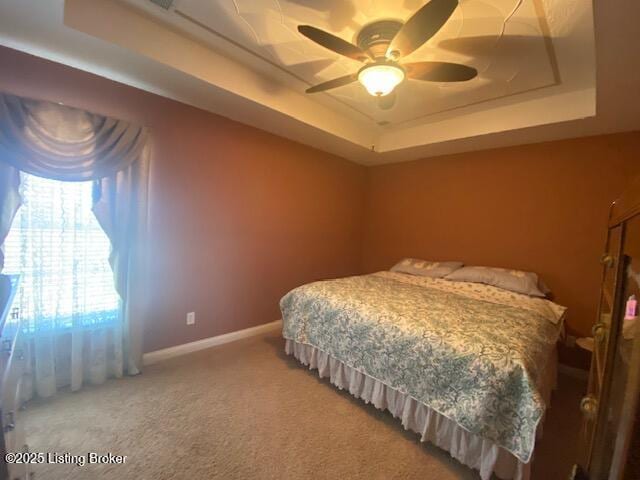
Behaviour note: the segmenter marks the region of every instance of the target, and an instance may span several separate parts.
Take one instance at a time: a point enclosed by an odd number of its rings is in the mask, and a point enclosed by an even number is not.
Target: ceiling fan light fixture
[[[399,84],[405,79],[405,72],[401,67],[391,64],[372,64],[362,68],[358,74],[358,80],[364,86],[368,93],[374,96],[385,96],[391,93],[395,88]]]

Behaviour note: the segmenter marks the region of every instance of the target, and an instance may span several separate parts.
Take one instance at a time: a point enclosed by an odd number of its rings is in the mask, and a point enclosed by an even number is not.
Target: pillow
[[[431,262],[418,259],[409,258],[405,258],[391,268],[391,272],[398,272],[434,278],[442,278],[463,266],[463,263],[454,261],[446,262]]]
[[[540,278],[538,278],[538,289],[543,293],[545,297],[547,297],[551,298],[552,294],[551,290],[544,281]]]
[[[479,283],[490,285],[514,292],[537,297],[546,297],[545,293],[540,290],[538,275],[534,273],[515,270],[477,266],[467,266],[453,272],[445,277],[446,280]]]

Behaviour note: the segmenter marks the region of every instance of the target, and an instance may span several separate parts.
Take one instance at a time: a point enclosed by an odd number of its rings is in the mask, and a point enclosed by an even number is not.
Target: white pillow
[[[468,266],[459,269],[446,276],[446,280],[467,282],[482,283],[518,293],[524,294],[537,297],[546,297],[546,292],[540,291],[538,275],[532,272],[477,266]]]
[[[463,262],[452,261],[446,262],[433,262],[411,258],[405,258],[391,268],[391,272],[397,272],[434,278],[442,278],[460,268],[463,266]]]

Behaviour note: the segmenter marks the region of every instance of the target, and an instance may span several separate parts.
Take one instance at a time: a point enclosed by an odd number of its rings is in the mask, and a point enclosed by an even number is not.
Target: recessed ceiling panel
[[[543,9],[538,0],[462,0],[452,16],[442,29],[423,46],[405,58],[402,62],[441,61],[460,63],[476,68],[480,74],[471,81],[457,83],[437,83],[408,80],[398,87],[396,105],[388,110],[381,110],[372,96],[358,83],[314,95],[330,95],[382,124],[397,125],[428,121],[430,115],[554,85],[560,81]],[[297,31],[299,24],[313,25],[353,43],[358,33],[364,26],[381,19],[394,19],[404,22],[427,1],[417,0],[221,0],[217,1],[175,0],[173,14],[193,23],[194,28],[200,29],[199,36],[209,34],[223,37],[282,69],[299,81],[302,88],[355,72],[363,65],[359,62],[336,54],[312,42]]]

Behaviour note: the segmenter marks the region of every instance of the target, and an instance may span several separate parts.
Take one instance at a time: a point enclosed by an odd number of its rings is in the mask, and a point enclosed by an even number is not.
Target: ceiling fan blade
[[[298,25],[298,31],[303,35],[318,44],[330,50],[355,60],[362,61],[368,59],[367,53],[357,46],[329,33],[312,26],[306,25]]]
[[[316,85],[311,87],[306,90],[306,93],[314,93],[324,91],[335,88],[343,86],[351,83],[357,81],[357,74],[351,74],[345,76],[336,78]]]
[[[458,4],[458,0],[431,0],[407,20],[390,43],[386,53],[388,57],[396,59],[403,57],[411,53],[422,45],[439,31],[453,13]]]
[[[388,110],[392,108],[395,104],[396,100],[396,94],[395,90],[388,94],[388,95],[377,97],[378,101],[378,107],[383,110]]]
[[[476,77],[478,72],[475,68],[459,64],[443,62],[417,62],[403,65],[407,72],[407,76],[412,79],[436,82],[457,82],[470,80]]]

